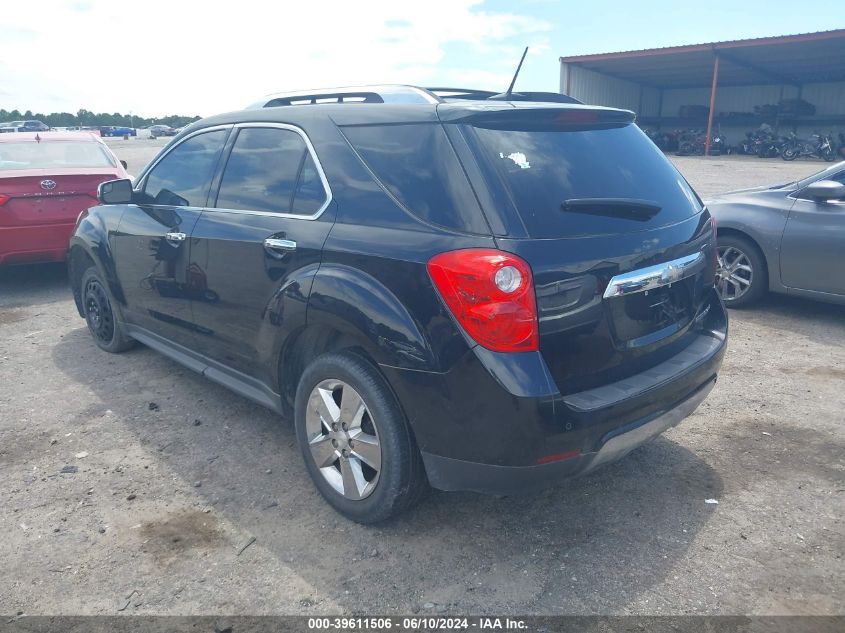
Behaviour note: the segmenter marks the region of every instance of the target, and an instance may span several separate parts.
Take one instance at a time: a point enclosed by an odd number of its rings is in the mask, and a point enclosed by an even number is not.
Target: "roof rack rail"
[[[304,90],[271,94],[250,105],[248,109],[294,105],[310,105],[330,103],[380,103],[403,104],[433,104],[441,102],[440,98],[426,90],[418,87],[405,85],[371,85]]]
[[[424,88],[407,85],[371,85],[305,90],[271,94],[249,105],[247,109],[299,105],[311,105],[333,103],[435,104],[453,100],[485,100],[528,101],[579,104],[583,103],[574,98],[554,92],[514,92],[509,95],[480,89],[438,87],[432,88]]]

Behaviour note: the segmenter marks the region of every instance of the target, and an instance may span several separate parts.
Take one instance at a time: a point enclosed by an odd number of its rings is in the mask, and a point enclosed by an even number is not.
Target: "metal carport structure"
[[[709,108],[706,120],[708,153],[720,90],[731,89],[737,97],[743,90],[747,93],[731,102],[747,104],[754,99],[806,98],[808,88],[812,87],[812,97],[824,104],[818,115],[781,117],[776,123],[790,123],[794,125],[845,124],[845,28],[814,33],[630,51],[561,57],[560,86],[561,92],[587,102],[628,108],[637,111],[641,121],[660,121],[664,118],[665,98],[670,92],[677,96],[686,95],[689,100],[700,101],[707,89]],[[731,123],[743,124],[742,117],[733,116]],[[758,122],[758,118],[747,118],[747,123]],[[749,94],[751,88],[756,96]]]

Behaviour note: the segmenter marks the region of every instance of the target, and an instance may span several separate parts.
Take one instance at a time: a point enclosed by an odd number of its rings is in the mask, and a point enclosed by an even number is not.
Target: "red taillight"
[[[531,270],[527,263],[515,255],[492,249],[465,249],[438,254],[428,262],[428,271],[435,286],[449,309],[470,337],[485,348],[499,352],[521,352],[538,350],[539,344],[537,313]]]
[[[0,194],[0,206],[3,206],[10,198],[10,196],[4,194]]]

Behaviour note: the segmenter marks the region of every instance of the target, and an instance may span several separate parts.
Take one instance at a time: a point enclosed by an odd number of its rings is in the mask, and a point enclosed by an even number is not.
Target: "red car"
[[[125,167],[99,137],[87,132],[8,133],[0,136],[0,265],[7,264],[64,261],[70,236],[80,213],[97,203],[96,192],[99,184],[107,180],[128,178]]]

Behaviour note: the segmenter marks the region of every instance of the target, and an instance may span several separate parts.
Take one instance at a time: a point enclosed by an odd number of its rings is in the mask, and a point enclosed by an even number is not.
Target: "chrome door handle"
[[[292,252],[296,250],[297,246],[296,242],[292,240],[275,238],[266,238],[263,243],[265,249],[272,255],[276,257],[280,257],[289,252]]]
[[[165,234],[165,239],[169,242],[177,244],[186,241],[186,234],[179,232],[169,232]]]

